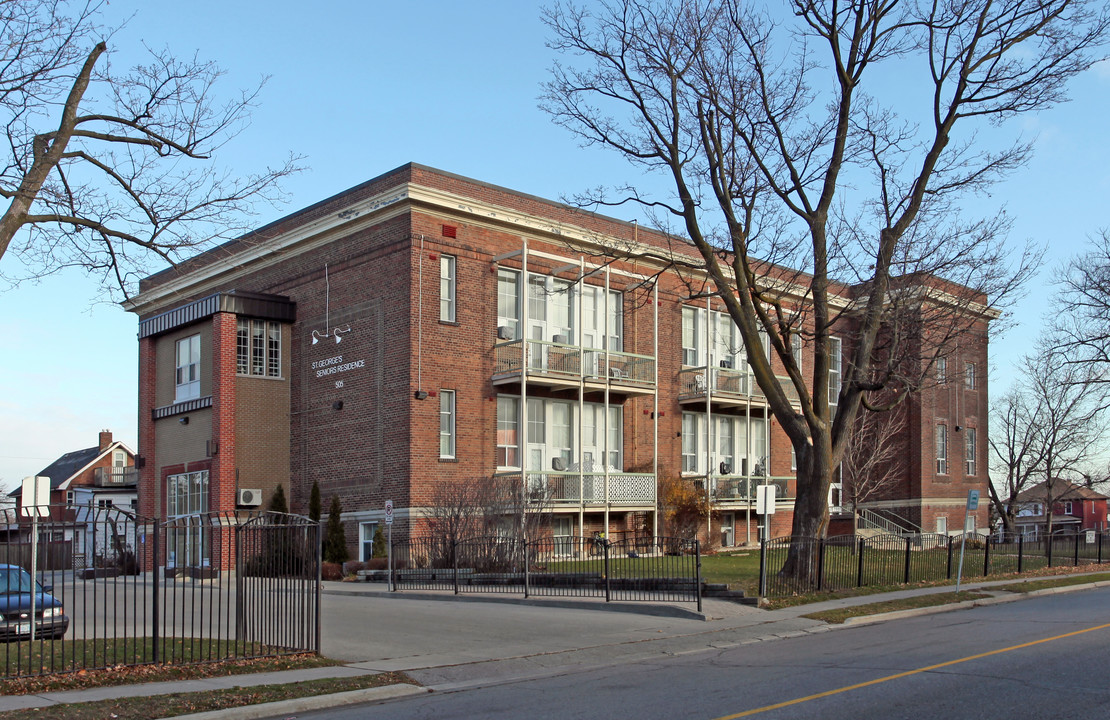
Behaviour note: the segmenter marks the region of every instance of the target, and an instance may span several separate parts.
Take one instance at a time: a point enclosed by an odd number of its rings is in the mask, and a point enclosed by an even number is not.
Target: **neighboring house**
[[[339,495],[351,548],[367,549],[389,499],[394,503],[394,538],[418,531],[446,485],[515,477],[534,497],[547,497],[554,536],[652,534],[661,529],[657,484],[667,474],[704,492],[716,511],[703,534],[729,546],[755,539],[754,486],[768,482],[778,488],[772,535],[789,534],[796,483],[792,450],[753,380],[737,331],[719,301],[697,294],[663,263],[615,261],[598,253],[607,244],[649,249],[657,256],[693,252],[689,245],[637,225],[411,163],[145,279],[126,307],[139,316],[140,514],[168,518],[265,508],[278,484],[289,490],[292,510],[304,512],[312,484],[318,482],[325,502]],[[982,298],[969,334],[946,360],[951,375],[911,397],[897,441],[905,461],[903,474],[870,504],[928,530],[961,522],[968,489],[986,490],[987,324],[995,316]],[[172,564],[204,565],[202,543],[186,543]],[[832,397],[850,349],[836,339]],[[830,289],[844,306],[865,290],[837,284]],[[813,349],[798,345],[803,371],[812,367]],[[852,317],[846,313],[832,330],[850,336]],[[987,524],[985,502],[976,523]]]
[[[1051,510],[1052,531],[1103,530],[1108,527],[1108,497],[1086,486],[1059,479],[1053,484],[1052,493],[1054,500]],[[1017,500],[1019,509],[1015,519],[1016,531],[1028,537],[1037,537],[1045,534],[1048,518],[1045,505],[1046,493],[1044,482],[1018,493]]]
[[[111,431],[100,431],[96,446],[66,453],[35,475],[49,479],[50,490],[51,518],[64,521],[62,528],[44,541],[72,543],[73,556],[91,564],[94,554],[102,554],[97,548],[110,547],[111,523],[106,521],[106,515],[96,511],[114,507],[133,513],[138,508],[138,476],[135,453],[122,442],[113,440]],[[134,528],[127,523],[118,520],[116,532],[125,538],[127,544],[133,544]],[[21,516],[22,483],[8,495],[15,500],[17,514]],[[23,532],[29,531],[24,523]]]

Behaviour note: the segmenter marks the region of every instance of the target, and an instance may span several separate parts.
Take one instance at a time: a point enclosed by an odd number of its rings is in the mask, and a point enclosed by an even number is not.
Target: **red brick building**
[[[304,512],[312,483],[318,481],[325,501],[340,496],[350,542],[361,552],[392,499],[399,529],[419,524],[449,485],[512,476],[547,499],[554,535],[659,531],[658,481],[667,475],[691,483],[714,501],[709,537],[733,545],[755,537],[753,486],[770,481],[780,489],[772,534],[787,534],[795,486],[791,449],[748,372],[737,333],[717,302],[692,295],[678,278],[645,261],[608,261],[603,249],[616,245],[687,254],[689,246],[629,223],[410,163],[145,280],[128,308],[140,316],[140,513],[161,516],[265,506],[277,484],[291,490],[292,508]],[[980,336],[960,351],[972,374],[915,396],[900,440],[911,460],[905,480],[882,501],[887,510],[934,531],[944,516],[961,517],[966,490],[986,482],[986,313]]]

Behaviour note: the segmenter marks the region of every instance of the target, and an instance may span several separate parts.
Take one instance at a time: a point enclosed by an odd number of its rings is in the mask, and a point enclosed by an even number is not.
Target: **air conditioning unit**
[[[497,335],[498,339],[503,340],[513,340],[513,331],[511,327],[507,326],[499,326],[497,329]]]
[[[569,343],[568,335],[564,334],[555,334],[553,337],[553,343],[565,345]]]
[[[719,366],[723,369],[733,369],[733,361],[730,359],[723,359],[719,361]]]
[[[243,507],[259,507],[262,503],[262,489],[239,489],[237,496],[237,505]]]
[[[732,474],[732,469],[731,465],[727,462],[722,461],[720,464],[719,469],[721,475],[728,475]]]

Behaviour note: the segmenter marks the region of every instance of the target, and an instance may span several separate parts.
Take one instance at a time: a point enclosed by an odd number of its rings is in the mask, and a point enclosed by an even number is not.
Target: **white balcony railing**
[[[756,502],[756,488],[760,485],[768,484],[776,486],[776,499],[789,499],[793,498],[791,481],[795,478],[787,476],[766,477],[762,476],[725,476],[709,477],[711,499],[716,502]],[[688,477],[699,490],[704,491],[706,479],[704,476]]]
[[[538,502],[548,502],[553,505],[630,505],[643,506],[656,504],[656,480],[654,474],[617,471],[609,473],[589,473],[549,471],[526,471],[524,475],[527,492]],[[512,475],[520,473],[500,473],[504,475]]]
[[[655,387],[655,359],[650,356],[536,340],[512,340],[494,345],[495,376],[517,375],[523,370],[530,376],[549,376],[626,386]]]
[[[103,467],[94,469],[94,485],[97,487],[106,487],[127,486],[136,485],[138,481],[138,469],[132,466],[126,467]]]
[[[681,369],[679,373],[679,393],[680,399],[704,398],[707,393],[719,398],[740,400],[751,399],[765,403],[765,394],[759,386],[750,370],[738,370],[727,368],[702,366]],[[787,376],[777,376],[781,388],[793,404],[799,404],[798,392]]]

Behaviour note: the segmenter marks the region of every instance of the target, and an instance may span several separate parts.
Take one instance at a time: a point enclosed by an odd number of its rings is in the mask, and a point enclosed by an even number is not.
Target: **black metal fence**
[[[456,593],[509,593],[533,596],[598,597],[610,601],[695,602],[701,610],[700,547],[698,541],[664,537],[630,538],[614,542],[598,537],[549,537],[527,542],[507,537],[492,536],[454,540],[444,537],[417,537],[392,544],[390,578],[394,590],[418,589],[447,590]]]
[[[0,516],[0,583],[6,578],[10,588],[0,599],[0,677],[39,675],[127,665],[196,663],[320,651],[320,525],[298,516],[268,513],[246,517],[230,513],[200,514],[159,523],[114,507],[54,506],[38,508],[39,517],[17,516],[12,510]],[[31,592],[30,573],[40,582],[39,592]]]
[[[809,563],[802,572],[782,573],[792,537],[771,539],[761,547],[760,584],[765,597],[783,597],[817,591],[954,579],[960,574],[961,542],[963,551],[962,577],[968,578],[1027,571],[1047,567],[1103,562],[1105,553],[1110,552],[1110,532],[1083,531],[1076,533],[1057,533],[1050,537],[1027,538],[1021,535],[983,535],[970,533],[965,537],[933,534],[860,536],[850,535],[801,539],[802,556]]]

